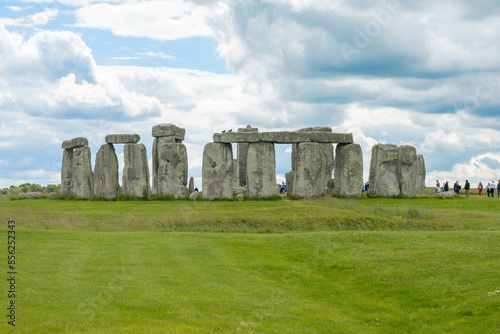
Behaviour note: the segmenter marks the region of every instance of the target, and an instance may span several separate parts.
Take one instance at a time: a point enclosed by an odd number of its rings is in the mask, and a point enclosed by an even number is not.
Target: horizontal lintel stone
[[[218,133],[214,134],[213,139],[214,143],[243,143],[258,142],[260,141],[260,137],[258,132],[227,132],[223,133]]]
[[[265,132],[257,133],[259,132],[247,133],[234,132],[228,133],[216,133],[213,137],[214,142],[221,143],[241,143],[264,142],[270,142],[280,144],[294,144],[304,142],[333,143],[349,144],[354,142],[352,133],[343,134],[341,133],[334,133],[322,131],[312,131],[308,132],[302,131],[280,131],[278,132]]]
[[[105,137],[105,139],[106,143],[111,144],[121,144],[134,143],[138,143],[140,139],[140,135],[138,134],[110,134]]]
[[[81,147],[88,146],[88,142],[87,138],[83,137],[79,137],[69,140],[63,141],[62,146],[63,149],[72,149]]]

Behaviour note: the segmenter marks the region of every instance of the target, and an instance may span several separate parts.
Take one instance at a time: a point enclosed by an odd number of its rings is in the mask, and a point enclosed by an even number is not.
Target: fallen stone
[[[185,129],[178,127],[171,123],[161,123],[163,124],[159,124],[152,127],[152,136],[155,137],[173,137],[177,140],[183,141],[185,136]]]
[[[140,139],[140,135],[136,134],[110,134],[105,137],[105,139],[106,143],[111,144],[121,144],[134,143],[138,143]]]
[[[233,187],[233,195],[235,196],[239,199],[240,198],[244,198],[246,196],[247,192],[247,191],[246,187]]]
[[[196,199],[199,194],[199,192],[198,191],[194,191],[190,193],[189,198],[193,200],[197,200]]]
[[[274,143],[250,143],[248,148],[247,157],[247,171],[246,175],[247,197],[267,197],[278,196],[279,194],[276,184],[276,173],[275,152]]]
[[[88,142],[87,138],[82,137],[78,137],[70,140],[63,141],[62,146],[63,149],[69,149],[80,148],[86,146],[88,146]]]
[[[124,167],[122,179],[123,194],[134,196],[141,198],[150,198],[150,190],[149,169],[145,144],[137,144],[129,143],[124,146]]]
[[[336,148],[336,158],[334,186],[333,191],[337,194],[352,197],[362,197],[363,179],[363,160],[361,148],[359,144],[338,144]]]
[[[109,199],[114,199],[118,197],[119,193],[119,186],[118,161],[113,144],[103,144],[99,150],[96,156],[94,172],[94,195],[97,197],[101,197]]]
[[[232,148],[231,144],[217,143],[207,143],[204,148],[203,156],[202,175],[202,186],[203,190],[202,194],[204,198],[211,200],[219,198],[225,198],[229,199],[233,198],[233,163]]]

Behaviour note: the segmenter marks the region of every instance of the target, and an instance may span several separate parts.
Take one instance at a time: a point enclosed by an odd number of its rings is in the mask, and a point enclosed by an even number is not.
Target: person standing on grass
[[[495,188],[495,184],[493,180],[490,185],[490,190],[492,199],[494,196]]]
[[[483,188],[482,182],[479,182],[478,187],[478,191],[479,197],[481,197]]]
[[[450,182],[446,181],[443,188],[444,190],[444,192],[448,192],[449,190],[449,183]]]
[[[497,189],[497,197],[500,197],[500,180],[498,180]]]
[[[469,196],[470,182],[469,184],[468,180],[466,180],[465,183],[464,188],[466,192],[466,197],[470,197]]]
[[[440,191],[440,184],[439,180],[436,180],[436,192],[439,193]]]

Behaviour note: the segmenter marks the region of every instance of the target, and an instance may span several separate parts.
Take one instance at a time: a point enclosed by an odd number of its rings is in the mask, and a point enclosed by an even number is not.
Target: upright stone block
[[[333,184],[333,189],[334,193],[345,196],[358,197],[362,197],[363,179],[363,160],[361,148],[359,144],[338,144],[336,148],[336,153],[335,178]]]
[[[192,177],[190,177],[189,182],[188,191],[190,195],[194,190],[194,178]]]
[[[243,143],[237,143],[237,154],[238,166],[237,166],[239,185],[243,187],[246,186],[246,175],[247,155],[249,142]],[[258,133],[258,128],[252,128],[249,124],[247,127],[238,129],[238,133]]]
[[[181,143],[171,143],[162,141],[163,138],[159,138],[157,145],[158,163],[158,168],[157,179],[158,177],[157,191],[160,196],[172,196],[176,198],[186,198],[189,196],[187,187],[188,163],[187,151],[185,145]]]
[[[72,174],[73,154],[73,149],[65,149],[63,152],[62,166],[61,171],[61,189],[60,187],[61,194],[66,195],[71,193],[72,187],[72,178],[73,172]]]
[[[416,148],[412,146],[408,145],[404,145],[399,147],[399,157],[397,173],[400,187],[400,191],[402,195],[408,197],[412,197],[416,195],[417,191],[414,173],[413,165],[417,160]]]
[[[399,150],[398,146],[391,144],[375,144],[372,149],[372,153],[370,165],[370,174],[369,178],[370,188],[370,192],[372,192],[384,196],[397,196],[400,192],[399,182],[397,173],[399,154]]]
[[[412,172],[416,186],[417,193],[424,193],[425,191],[425,186],[426,170],[425,163],[423,155],[418,154],[415,162],[412,166],[413,171]]]
[[[247,158],[247,170],[246,175],[247,197],[265,197],[278,196],[279,194],[277,187],[276,178],[275,148],[273,143],[259,142],[261,143],[250,143],[248,147]]]
[[[202,177],[203,197],[211,200],[219,198],[225,198],[229,199],[233,198],[233,163],[232,148],[231,144],[225,143],[207,143],[204,148],[203,156]]]
[[[285,174],[285,176],[287,189],[287,193],[290,197],[290,195],[295,195],[294,192],[294,188],[293,188],[295,177],[295,171],[292,171]]]
[[[159,138],[155,137],[153,141],[152,154],[152,170],[153,168],[152,175],[152,186],[151,193],[154,194],[158,194],[158,177],[159,159],[157,147]]]
[[[118,161],[113,144],[103,144],[99,150],[96,157],[94,172],[94,195],[97,197],[102,197],[110,199],[114,199],[118,197],[119,193],[119,186]]]
[[[150,194],[150,188],[149,171],[146,148],[145,148],[144,144],[133,144],[132,143],[124,145],[124,167],[122,181],[122,185],[124,194],[139,197],[149,198]]]
[[[319,196],[326,193],[328,179],[331,179],[331,170],[329,176],[327,173],[327,156],[324,154],[322,144],[311,142],[306,142],[304,143],[300,143],[296,146],[295,159],[295,177],[293,189],[294,195],[306,197]]]
[[[91,152],[90,147],[86,146],[82,146],[84,147],[77,148],[73,151],[72,170],[71,193],[79,197],[85,198],[89,198],[93,196],[93,192],[94,186],[93,184],[94,178],[91,165]]]

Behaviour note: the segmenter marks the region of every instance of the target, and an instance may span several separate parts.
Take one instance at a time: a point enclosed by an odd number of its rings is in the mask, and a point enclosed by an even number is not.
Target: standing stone
[[[207,143],[204,148],[203,156],[202,175],[202,193],[204,198],[212,200],[218,198],[225,198],[229,199],[233,198],[233,163],[232,148],[231,144],[219,143]]]
[[[238,166],[237,166],[239,185],[242,186],[246,186],[246,175],[247,155],[249,142],[243,143],[237,143],[237,154]],[[258,128],[253,128],[248,124],[247,127],[238,129],[238,133],[258,132]]]
[[[194,178],[192,177],[190,177],[189,181],[189,185],[188,189],[189,193],[190,194],[194,192]]]
[[[72,181],[72,169],[73,153],[73,149],[64,149],[63,154],[61,173],[61,186],[60,190],[62,195],[66,195],[71,193],[72,185],[71,187]]]
[[[295,195],[293,186],[295,178],[295,171],[292,171],[285,174],[285,175],[287,190],[287,192],[288,196],[293,195]]]
[[[90,147],[86,146],[82,146],[84,147],[76,148],[73,152],[72,166],[72,170],[71,193],[79,197],[85,198],[89,198],[93,196],[93,191],[94,187],[93,184],[94,178],[91,165],[91,152]]]
[[[395,196],[399,195],[400,191],[399,183],[397,175],[399,152],[398,146],[391,144],[375,144],[372,149],[372,153],[370,165],[370,174],[369,178],[370,188],[370,192],[372,192],[384,196]]]
[[[303,197],[318,196],[326,193],[328,179],[332,176],[326,174],[327,158],[322,149],[321,144],[314,142],[298,143],[296,150],[295,173],[295,178],[293,188],[294,195]]]
[[[424,193],[425,191],[425,187],[426,169],[423,155],[418,154],[415,162],[412,166],[413,171],[412,172],[414,179],[414,181],[416,185],[417,193]]]
[[[94,174],[94,195],[97,197],[102,197],[110,199],[114,199],[118,197],[119,193],[119,188],[118,161],[113,144],[103,144],[96,155]]]
[[[144,144],[133,144],[131,143],[124,146],[124,167],[122,181],[122,185],[124,194],[144,198],[149,198],[150,194],[149,175],[149,170],[146,149]]]
[[[187,198],[189,195],[187,186],[188,164],[187,150],[184,144],[180,143],[171,143],[163,141],[164,137],[160,137],[157,144],[158,166],[157,178],[158,182],[157,187],[158,195],[163,196],[172,196],[175,198]]]
[[[363,181],[363,160],[361,148],[359,144],[338,144],[336,148],[336,157],[334,189],[333,188],[334,193],[345,196],[360,197],[362,196]]]
[[[273,143],[265,142],[261,142],[257,143],[250,143],[248,147],[246,171],[246,175],[247,197],[267,197],[278,196],[279,194],[276,184],[276,173],[275,148]]]
[[[232,162],[233,170],[233,188],[240,187],[240,183],[238,177],[238,161],[237,159],[233,159],[233,164]]]
[[[158,177],[159,159],[157,147],[158,139],[158,137],[155,137],[153,141],[152,158],[152,170],[153,168],[152,175],[152,188],[151,190],[152,194],[158,194]]]
[[[417,156],[415,147],[408,145],[404,145],[399,147],[399,152],[398,167],[397,171],[400,188],[402,195],[407,197],[411,197],[415,196],[417,192],[415,180],[415,176],[413,174],[414,170],[412,166],[417,161]]]

